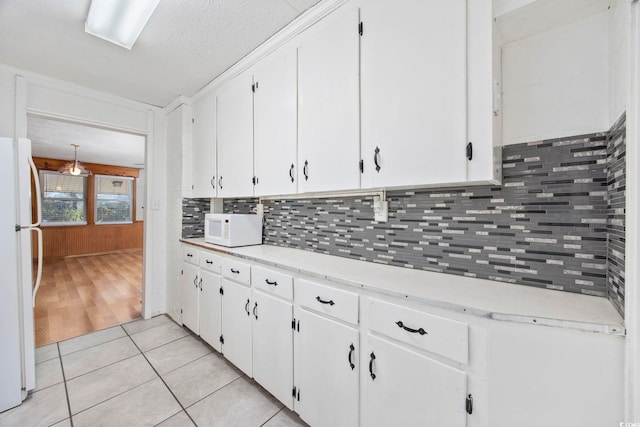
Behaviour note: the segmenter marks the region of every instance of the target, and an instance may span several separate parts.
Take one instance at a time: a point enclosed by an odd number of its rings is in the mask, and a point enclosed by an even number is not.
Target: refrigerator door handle
[[[36,212],[37,210],[36,222],[31,224],[31,227],[39,227],[41,223],[42,217],[42,211],[41,194],[39,177],[37,169],[33,160],[31,156],[28,156],[28,160],[31,171],[34,180],[35,188]],[[41,237],[42,235],[40,230],[40,241],[42,240]]]
[[[36,296],[40,286],[42,278],[43,266],[43,237],[42,230],[37,227],[31,227],[30,230],[35,231],[37,235],[38,247],[38,255],[37,272],[35,284],[33,291],[33,308],[36,304]]]

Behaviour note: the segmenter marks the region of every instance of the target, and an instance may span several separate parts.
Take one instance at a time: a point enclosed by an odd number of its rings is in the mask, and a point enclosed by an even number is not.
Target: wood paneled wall
[[[90,175],[87,180],[87,225],[57,226],[43,226],[43,249],[44,257],[59,257],[109,252],[131,249],[143,249],[143,232],[144,226],[142,221],[135,221],[136,186],[133,185],[134,196],[133,201],[133,210],[134,222],[130,224],[98,225],[94,224],[94,176]],[[139,174],[138,169],[96,164],[83,163],[93,174],[132,177],[137,178]],[[34,157],[34,162],[38,170],[57,170],[67,161]]]

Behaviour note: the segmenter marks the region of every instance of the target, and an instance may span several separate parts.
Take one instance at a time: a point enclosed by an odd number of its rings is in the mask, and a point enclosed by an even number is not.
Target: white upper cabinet
[[[256,66],[254,72],[255,89],[254,98],[254,169],[256,178],[255,195],[294,194],[297,189],[296,165],[297,145],[297,59],[295,50],[289,50],[283,53],[276,53]]]
[[[253,78],[251,71],[246,71],[222,87],[218,96],[218,156],[217,197],[240,197],[253,195],[253,94],[252,90]]]
[[[389,187],[461,182],[466,181],[467,109],[467,53],[466,0],[414,0],[402,2],[402,6],[390,0],[359,0],[363,33],[361,39],[361,85],[362,155],[363,163],[362,188]]]
[[[193,198],[210,198],[216,196],[216,99],[215,94],[209,93],[192,105],[193,121],[192,148],[192,166],[193,170],[191,171],[193,188],[191,193]]]
[[[302,35],[298,51],[298,138],[298,192],[343,190],[359,188],[360,180],[358,165],[359,158],[359,55],[358,10],[349,3],[319,22]]]
[[[182,104],[167,114],[167,140],[170,145],[180,145],[182,149],[181,152],[181,191],[182,197],[191,197],[192,187],[192,163],[193,159],[192,152],[192,113],[190,105]]]

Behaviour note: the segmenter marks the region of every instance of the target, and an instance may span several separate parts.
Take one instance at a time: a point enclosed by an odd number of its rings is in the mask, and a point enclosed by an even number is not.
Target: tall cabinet
[[[455,182],[466,181],[467,109],[467,74],[466,69],[467,47],[466,0],[409,0],[400,5],[388,0],[359,0],[362,26],[361,47],[361,119],[363,172],[362,187],[390,187]]]
[[[192,121],[192,170],[191,197],[198,198],[210,198],[216,196],[216,167],[217,163],[216,154],[216,98],[215,93],[209,93],[192,104],[192,112],[193,116]]]

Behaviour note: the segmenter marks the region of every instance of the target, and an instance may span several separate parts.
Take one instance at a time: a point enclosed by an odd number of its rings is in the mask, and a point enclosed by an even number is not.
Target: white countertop
[[[488,280],[386,265],[356,260],[297,249],[266,245],[229,248],[206,243],[203,238],[181,239],[181,242],[294,272],[397,297],[401,297],[439,307],[498,320],[511,321],[572,328],[618,335],[624,335],[623,320],[610,302],[605,298],[537,288]]]

